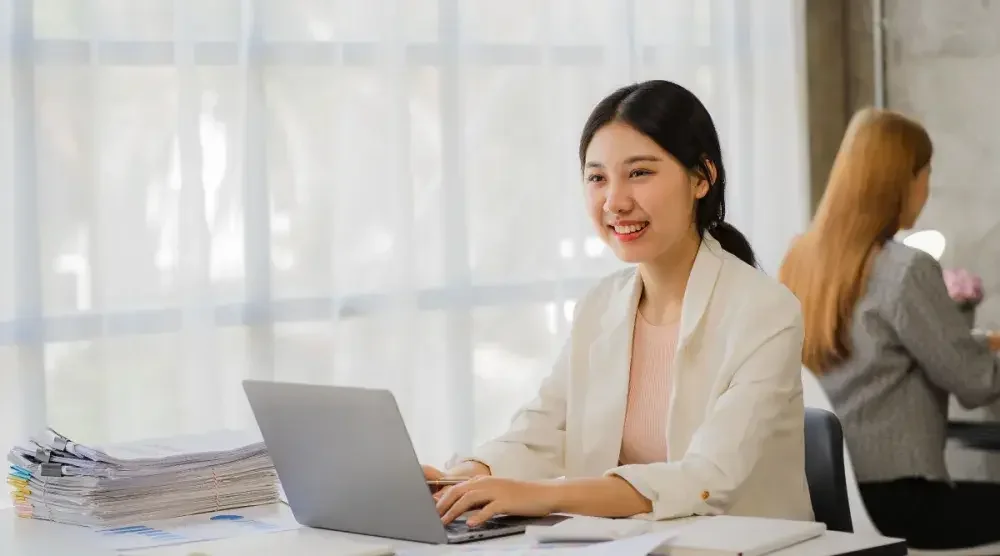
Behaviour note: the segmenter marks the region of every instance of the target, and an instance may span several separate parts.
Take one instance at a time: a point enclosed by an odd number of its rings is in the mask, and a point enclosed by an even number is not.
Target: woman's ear
[[[707,158],[702,158],[703,169],[707,169],[708,174],[706,177],[704,170],[699,171],[694,174],[695,179],[693,185],[695,188],[695,198],[700,199],[705,197],[709,191],[710,187],[714,184],[717,178],[717,169],[713,162]]]
[[[709,159],[706,157],[702,159],[704,165],[708,170],[709,175],[707,176],[708,180],[708,183],[710,186],[715,184],[718,177],[718,171],[716,165]]]

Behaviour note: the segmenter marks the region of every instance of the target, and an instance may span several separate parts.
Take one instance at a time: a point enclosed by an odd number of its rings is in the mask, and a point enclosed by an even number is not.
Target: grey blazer
[[[967,408],[983,406],[1000,397],[1000,359],[990,351],[985,338],[974,336],[954,301],[948,295],[939,263],[926,253],[889,241],[874,259],[864,294],[856,305],[850,327],[851,356],[819,379],[843,425],[848,450],[859,482],[885,481],[906,477],[921,477],[933,480],[949,480],[944,458],[949,393]]]

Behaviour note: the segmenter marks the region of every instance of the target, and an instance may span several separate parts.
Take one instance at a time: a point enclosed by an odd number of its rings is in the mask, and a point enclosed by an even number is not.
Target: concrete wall
[[[977,327],[1000,329],[1000,0],[885,0],[886,95],[888,107],[915,117],[927,126],[935,143],[930,201],[917,224],[918,229],[932,228],[942,231],[949,242],[941,263],[947,267],[964,267],[982,275],[988,296],[977,314]],[[831,145],[839,142],[836,121],[873,102],[872,19],[871,0],[807,0],[810,100],[812,154],[813,192],[819,194],[832,160]],[[955,478],[1000,480],[1000,456],[949,448],[948,461]],[[954,417],[1000,420],[1000,403],[991,408],[967,412],[954,407]],[[842,52],[842,62],[823,63],[837,52]],[[839,81],[843,89],[832,92],[824,89]],[[846,118],[838,131],[841,136]]]
[[[935,143],[931,197],[917,226],[941,230],[949,241],[942,264],[968,268],[982,275],[988,295],[977,314],[977,327],[1000,329],[1000,0],[895,0],[886,3],[887,45],[887,97],[889,106],[916,117],[927,126]],[[949,466],[957,477],[1000,481],[1000,457],[953,449],[948,451]],[[1000,403],[990,408],[969,412],[953,407],[953,416],[1000,420]]]

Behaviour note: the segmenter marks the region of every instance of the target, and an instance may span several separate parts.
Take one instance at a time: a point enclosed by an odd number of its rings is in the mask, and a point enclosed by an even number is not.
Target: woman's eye
[[[651,171],[643,169],[635,169],[630,172],[629,177],[632,178],[642,177],[645,176],[653,174]]]
[[[603,180],[603,176],[597,174],[593,174],[589,176],[588,176],[586,181],[590,183],[597,183]]]

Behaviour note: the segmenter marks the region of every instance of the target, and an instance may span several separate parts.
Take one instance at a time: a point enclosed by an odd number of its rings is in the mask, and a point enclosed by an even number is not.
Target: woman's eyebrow
[[[661,158],[654,155],[637,155],[625,159],[623,164],[631,164],[637,162],[658,162],[662,160]]]
[[[638,162],[658,162],[662,161],[662,158],[652,155],[635,155],[625,159],[623,162],[624,165],[632,164]],[[600,161],[588,161],[585,165],[586,168],[603,168],[604,166]]]

